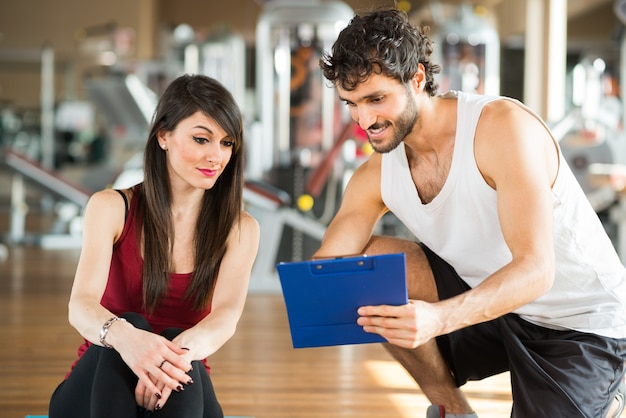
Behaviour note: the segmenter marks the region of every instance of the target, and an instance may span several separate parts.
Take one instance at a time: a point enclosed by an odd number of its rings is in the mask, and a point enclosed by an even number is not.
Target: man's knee
[[[420,245],[416,242],[400,238],[381,236],[373,236],[370,240],[364,251],[368,255],[399,253],[404,253],[406,258],[406,271],[408,295],[410,299],[417,299],[429,302],[435,302],[439,300],[435,281],[431,267],[427,257]]]
[[[382,254],[403,253],[410,254],[414,252],[421,252],[421,249],[418,244],[414,241],[394,237],[384,236],[372,236],[370,240],[363,251],[365,254],[372,255]]]

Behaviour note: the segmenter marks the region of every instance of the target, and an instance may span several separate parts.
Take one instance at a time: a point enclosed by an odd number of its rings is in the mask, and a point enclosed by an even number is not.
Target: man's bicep
[[[484,120],[493,128],[486,133],[481,133],[481,146],[477,153],[477,161],[483,174],[490,179],[498,195],[498,212],[504,237],[513,254],[528,255],[529,250],[539,254],[551,253],[552,241],[552,197],[551,188],[558,169],[558,152],[552,138],[544,125],[526,111],[507,103],[509,107],[500,112],[496,110],[489,119]]]

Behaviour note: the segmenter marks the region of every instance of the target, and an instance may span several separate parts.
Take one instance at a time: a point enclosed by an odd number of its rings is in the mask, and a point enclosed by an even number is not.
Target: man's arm
[[[327,228],[320,247],[313,256],[313,258],[322,258],[357,254],[362,252],[368,242],[377,223],[387,210],[382,200],[380,189],[381,155],[375,153],[355,171],[344,192],[341,205],[337,213]]]
[[[545,127],[531,115],[517,105],[506,101],[497,101],[484,108],[476,133],[475,154],[478,166],[485,180],[497,193],[498,214],[504,238],[512,254],[512,260],[475,288],[453,298],[435,303],[415,301],[403,306],[373,306],[359,308],[359,323],[366,331],[378,333],[394,344],[404,347],[414,348],[437,336],[502,316],[532,301],[549,290],[553,283],[555,267],[553,237],[553,208],[551,188],[558,170],[558,155],[556,146]]]
[[[451,306],[441,306],[453,315],[444,332],[499,317],[532,301],[549,290],[553,282],[555,269],[553,227],[553,205],[551,188],[557,175],[559,163],[557,148],[547,129],[530,113],[510,101],[496,101],[485,108],[476,133],[475,153],[478,166],[485,179],[497,192],[498,214],[503,235],[512,256],[511,262],[494,273],[475,289],[455,299],[458,311]]]

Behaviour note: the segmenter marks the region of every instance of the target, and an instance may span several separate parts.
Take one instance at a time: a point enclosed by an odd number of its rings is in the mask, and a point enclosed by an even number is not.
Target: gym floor
[[[424,417],[429,402],[403,368],[396,363],[381,345],[375,344],[299,349],[292,348],[284,302],[281,294],[251,293],[234,337],[209,359],[216,392],[226,415],[266,418],[317,418],[326,417],[395,418]],[[82,339],[67,322],[67,303],[79,253],[78,249],[42,249],[39,245],[8,245],[8,257],[0,261],[0,418],[22,418],[26,415],[46,415],[50,396],[76,357],[76,350]],[[510,416],[511,398],[508,372],[487,379],[465,385],[464,391],[481,418],[498,418]],[[33,209],[26,218],[25,231],[49,231],[54,219]],[[10,215],[6,210],[0,210],[0,231],[8,231]]]
[[[305,349],[292,349],[285,309],[281,294],[250,294],[236,335],[209,360],[217,393],[226,414],[271,418],[359,417],[364,418],[397,417],[423,417],[428,402],[408,375],[389,355],[382,346],[375,344]],[[81,339],[67,321],[67,302],[79,250],[44,250],[34,245],[9,246],[9,257],[0,264],[0,401],[0,418],[23,418],[28,414],[46,414],[49,397],[72,363]],[[466,392],[482,418],[504,417],[509,415],[511,401],[508,376],[503,374],[480,382],[472,382],[466,386]]]

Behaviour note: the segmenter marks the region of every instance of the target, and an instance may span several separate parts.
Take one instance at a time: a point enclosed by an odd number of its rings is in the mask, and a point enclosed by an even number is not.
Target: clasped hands
[[[417,300],[410,300],[408,304],[396,306],[386,305],[360,307],[357,312],[359,316],[357,322],[366,332],[379,334],[390,343],[405,348],[415,348],[441,334],[442,324],[433,304]]]
[[[173,391],[181,392],[187,386],[194,383],[188,373],[192,369],[191,360],[187,358],[189,354],[189,349],[180,346],[175,342],[170,341],[159,335],[149,332],[141,331],[132,337],[134,341],[130,341],[118,350],[124,361],[139,378],[135,390],[135,398],[138,405],[148,410],[152,411],[161,409],[165,404]]]

